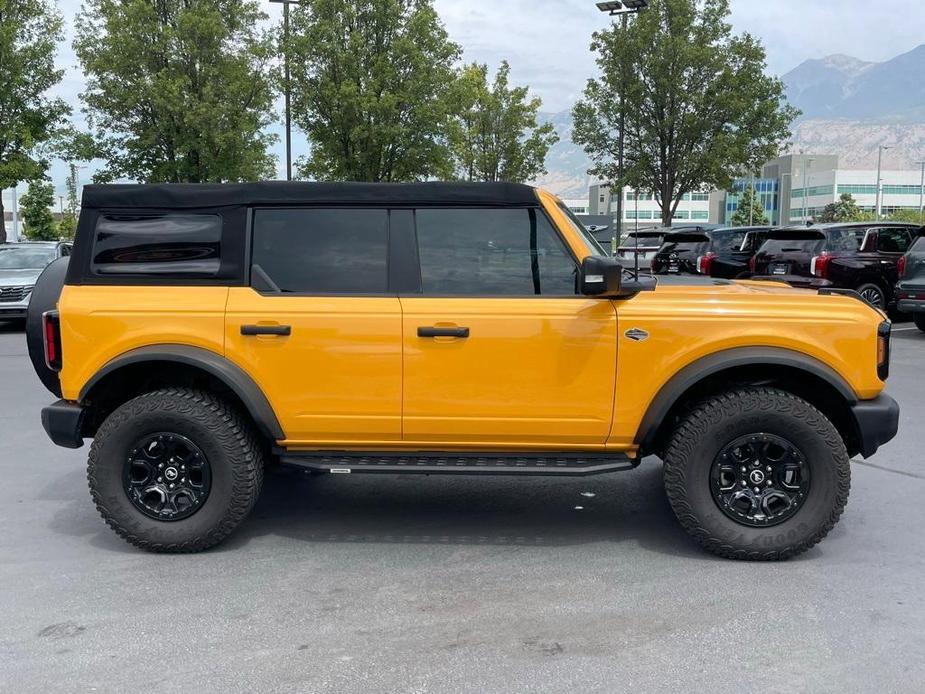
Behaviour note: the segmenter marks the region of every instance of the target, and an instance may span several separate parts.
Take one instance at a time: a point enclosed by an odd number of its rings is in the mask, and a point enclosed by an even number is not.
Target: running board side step
[[[635,469],[639,461],[621,453],[593,454],[562,454],[450,453],[392,453],[294,452],[280,451],[280,461],[284,465],[333,474],[427,474],[539,476],[587,476]]]

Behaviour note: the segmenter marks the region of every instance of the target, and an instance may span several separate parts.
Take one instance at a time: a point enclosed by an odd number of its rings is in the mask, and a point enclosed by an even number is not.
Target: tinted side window
[[[252,285],[262,290],[286,293],[317,294],[382,294],[388,291],[387,247],[388,243],[388,211],[381,209],[312,209],[259,209],[254,212],[253,232]]]
[[[908,250],[910,243],[910,236],[907,230],[900,228],[883,228],[878,230],[878,251],[888,253],[904,253]]]
[[[417,211],[416,218],[423,292],[430,295],[475,296],[573,295],[577,293],[577,268],[559,236],[544,214],[536,210],[518,209],[430,209]]]
[[[103,215],[98,220],[95,231],[91,271],[98,275],[122,275],[188,277],[208,278],[217,276],[221,266],[221,247],[222,221],[218,215],[168,214],[163,216],[137,217]]]

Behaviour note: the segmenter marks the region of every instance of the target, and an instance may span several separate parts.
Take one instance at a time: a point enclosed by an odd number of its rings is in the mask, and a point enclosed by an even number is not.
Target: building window
[[[805,189],[801,188],[793,189],[791,192],[791,198],[802,198],[804,195],[804,189],[806,197],[815,196],[830,196],[834,194],[834,186],[828,185],[830,186],[821,186],[809,187]]]
[[[709,201],[710,196],[709,192],[693,192],[690,197],[691,201]]]
[[[691,220],[705,221],[709,219],[709,213],[706,211],[691,211]]]
[[[690,219],[690,212],[686,210],[677,210],[674,214],[673,219],[680,220],[686,220]]]

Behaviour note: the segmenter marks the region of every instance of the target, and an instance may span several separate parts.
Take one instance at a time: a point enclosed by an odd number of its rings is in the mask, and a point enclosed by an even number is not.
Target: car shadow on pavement
[[[587,478],[501,478],[437,476],[326,475],[312,476],[298,470],[278,468],[268,472],[260,499],[250,519],[217,551],[232,551],[257,538],[272,535],[309,543],[382,543],[458,545],[505,545],[525,547],[567,546],[601,542],[634,542],[658,552],[689,557],[705,556],[681,530],[662,490],[661,463],[651,458],[635,471]]]
[[[268,471],[260,498],[252,514],[230,538],[210,552],[241,551],[248,543],[267,537],[275,537],[307,543],[362,543],[542,547],[573,546],[603,542],[633,542],[648,550],[671,555],[712,560],[689,539],[677,523],[662,489],[661,464],[653,457],[634,471],[587,478],[525,478],[367,475],[343,476],[311,476],[300,470],[277,468]],[[64,502],[49,526],[54,533],[87,538],[97,548],[119,552],[139,553],[108,529],[98,515],[87,492],[83,471],[74,470],[42,489],[41,498]]]

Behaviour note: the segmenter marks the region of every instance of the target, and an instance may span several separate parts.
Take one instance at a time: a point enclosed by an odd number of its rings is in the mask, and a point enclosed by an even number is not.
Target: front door
[[[415,215],[421,274],[421,294],[402,295],[404,360],[403,439],[406,445],[478,449],[601,448],[609,436],[613,412],[616,359],[616,312],[610,301],[577,296],[578,263],[542,209],[455,209],[419,209]]]
[[[226,314],[226,356],[251,375],[264,392],[280,420],[289,447],[385,446],[401,441],[401,308],[397,296],[388,296],[388,256],[389,212],[375,209],[257,209],[253,213],[251,287],[230,289]]]

